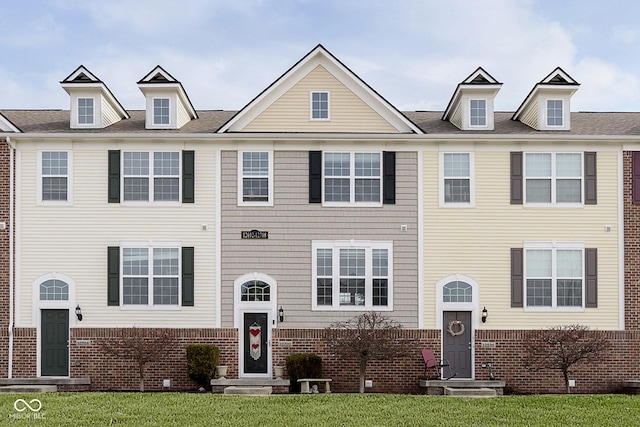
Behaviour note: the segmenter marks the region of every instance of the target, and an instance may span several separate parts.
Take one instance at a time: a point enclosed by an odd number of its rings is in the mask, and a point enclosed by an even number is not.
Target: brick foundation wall
[[[625,283],[624,287],[625,315],[625,330],[636,330],[640,329],[640,205],[634,205],[632,195],[632,152],[627,151],[623,153],[623,188],[625,189],[623,198],[624,204],[624,271]]]

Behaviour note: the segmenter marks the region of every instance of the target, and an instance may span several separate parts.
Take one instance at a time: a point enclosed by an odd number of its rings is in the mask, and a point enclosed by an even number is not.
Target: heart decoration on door
[[[249,327],[250,348],[249,351],[250,355],[254,360],[258,360],[261,356],[261,326],[254,324]]]

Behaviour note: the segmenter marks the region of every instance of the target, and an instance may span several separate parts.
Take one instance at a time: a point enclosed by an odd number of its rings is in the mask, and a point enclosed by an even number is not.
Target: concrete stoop
[[[0,387],[0,393],[36,393],[57,392],[58,390],[57,385],[12,385],[4,386]]]
[[[258,396],[267,396],[272,394],[272,387],[268,386],[229,386],[224,389],[224,395],[235,395]]]
[[[444,394],[448,396],[457,397],[496,397],[497,395],[496,390],[489,388],[466,388],[444,387]]]

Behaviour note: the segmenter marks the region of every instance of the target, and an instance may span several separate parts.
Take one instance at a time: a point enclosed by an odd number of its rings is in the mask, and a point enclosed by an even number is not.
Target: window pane
[[[562,126],[563,122],[563,109],[562,100],[547,100],[547,126]]]
[[[466,282],[458,281],[453,281],[443,286],[443,302],[472,302],[472,286]]]
[[[552,277],[552,250],[526,250],[526,277]]]
[[[551,154],[547,153],[527,153],[525,157],[526,161],[526,177],[551,177]]]
[[[557,276],[564,278],[575,278],[582,277],[582,250],[557,250],[556,254],[557,266]]]
[[[42,186],[42,201],[67,201],[67,178],[59,177],[60,178],[48,177],[43,177]]]
[[[68,152],[42,152],[42,175],[67,175],[68,165]]]
[[[486,126],[486,100],[470,100],[470,122],[471,126]]]
[[[243,178],[243,201],[268,201],[268,178]]]
[[[124,152],[124,175],[149,176],[149,152]]]
[[[332,279],[328,278],[317,278],[317,305],[332,305]]]
[[[350,176],[350,153],[325,153],[325,176],[329,176],[333,177],[335,176],[346,177]]]
[[[552,306],[552,294],[551,296],[552,286],[551,279],[527,279],[527,306]]]
[[[469,179],[445,179],[444,183],[445,201],[447,203],[470,203],[470,183]]]
[[[380,179],[355,179],[355,202],[380,202]]]
[[[179,176],[180,172],[180,156],[178,152],[154,152],[154,175],[175,176]]]
[[[444,153],[444,177],[470,177],[470,157],[468,153]]]
[[[154,201],[179,201],[179,178],[154,178]]]
[[[243,152],[243,176],[268,176],[269,171],[268,158],[268,152]]]
[[[68,300],[69,287],[67,283],[63,281],[54,279],[51,279],[44,282],[40,285],[40,295],[39,299],[43,301],[47,301],[56,300],[54,301]]]
[[[529,203],[551,203],[551,180],[533,179],[526,179],[526,201]]]
[[[149,178],[124,178],[124,201],[149,201]]]
[[[559,306],[582,307],[582,280],[576,279],[559,279],[557,282],[557,305]]]
[[[340,279],[340,305],[352,305],[359,306],[365,304],[365,279],[349,279]]]
[[[579,203],[582,201],[581,196],[581,190],[582,184],[580,179],[558,179],[556,182],[556,203]]]
[[[270,285],[265,282],[257,280],[251,280],[243,284],[241,288],[241,301],[257,302],[270,301]]]
[[[125,277],[123,280],[123,304],[137,304],[148,305],[148,278],[129,278]]]
[[[380,154],[376,153],[355,153],[355,176],[360,177],[380,177]]]
[[[373,305],[376,306],[388,306],[388,279],[373,279],[372,289]]]
[[[154,278],[153,282],[154,284],[154,299],[153,303],[159,305],[178,305],[178,278]]]
[[[557,153],[556,156],[556,175],[559,177],[582,177],[582,158],[581,154],[577,153]]]
[[[388,249],[372,249],[372,274],[377,277],[384,276],[388,276]]]
[[[78,98],[78,124],[94,124],[94,113],[93,98]]]
[[[145,248],[123,248],[123,275],[148,275],[148,250]]]
[[[156,276],[160,275],[165,276],[169,275],[173,276],[177,276],[179,273],[178,260],[179,252],[177,248],[155,248],[153,251],[153,274]]]
[[[327,119],[328,117],[329,106],[328,103],[328,92],[312,92],[312,119]]]
[[[332,249],[317,249],[317,276],[332,276]]]
[[[350,202],[350,188],[349,179],[344,179],[326,178],[325,181],[325,200],[329,202],[333,201],[336,202]]]
[[[365,276],[365,249],[340,249],[340,276]]]
[[[169,124],[169,99],[165,98],[160,99],[154,99],[154,124]]]

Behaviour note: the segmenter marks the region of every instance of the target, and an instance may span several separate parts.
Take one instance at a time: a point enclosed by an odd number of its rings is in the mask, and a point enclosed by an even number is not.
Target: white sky
[[[126,109],[144,109],[144,97],[135,84],[158,64],[181,81],[196,109],[240,109],[319,43],[400,110],[444,110],[456,86],[480,65],[503,85],[495,101],[497,110],[514,112],[534,85],[559,66],[582,85],[572,99],[572,111],[640,111],[640,0],[200,0],[0,0],[1,25],[0,36],[0,109],[31,108],[68,109],[69,98],[59,83],[81,64],[103,80]]]

